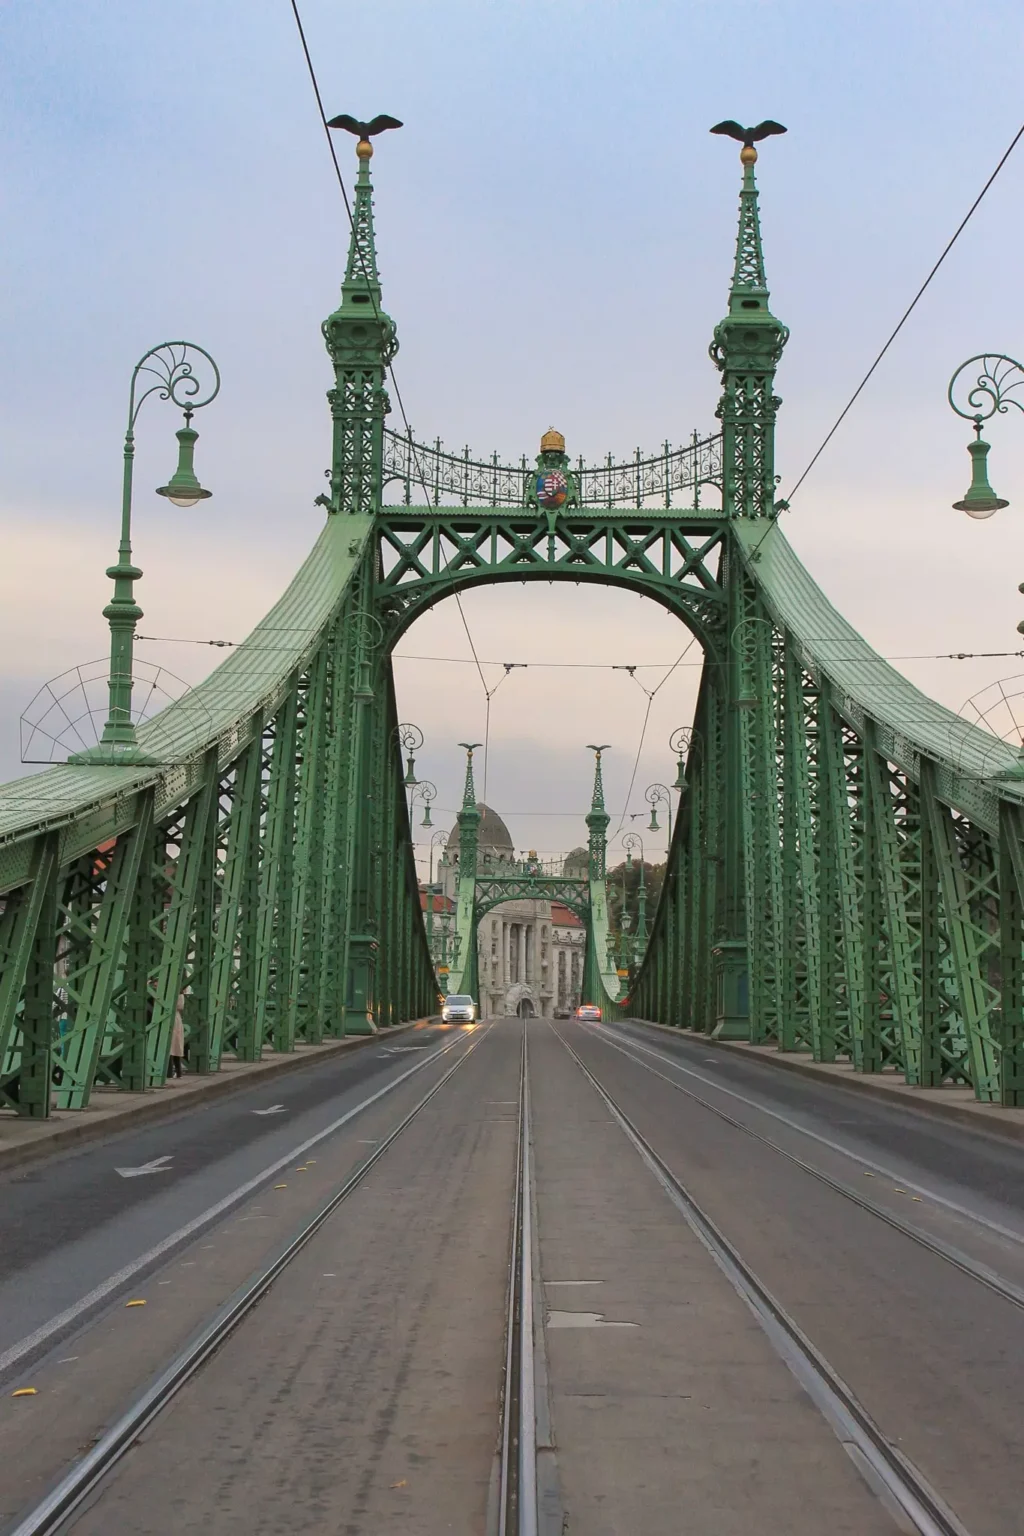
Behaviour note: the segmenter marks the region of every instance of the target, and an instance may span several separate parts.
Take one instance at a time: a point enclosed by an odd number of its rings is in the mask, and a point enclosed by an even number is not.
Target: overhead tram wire
[[[317,106],[343,202],[376,320],[380,321],[381,317],[362,251],[356,246],[354,216],[328,123],[321,93],[298,6],[297,0],[289,0],[298,32]],[[387,374],[393,388],[415,465],[417,478],[422,487],[427,505],[430,500],[430,494],[392,362],[386,364]],[[485,679],[459,595],[456,591],[454,596],[487,701],[488,723],[490,700]]]
[[[638,679],[633,678],[648,696],[647,706],[642,724],[639,742],[628,789],[626,794],[623,811],[614,835],[619,835],[629,810],[630,799],[635,783],[651,710],[654,698],[684,659],[696,641],[696,637],[692,636],[676,660],[668,669],[665,675],[652,691],[648,691]],[[635,669],[627,668],[632,675]]]
[[[499,666],[512,669],[575,669],[625,671],[632,673],[644,670],[658,670],[667,666],[669,676],[678,666],[699,667],[706,665],[706,658],[693,662],[684,662],[680,656],[672,665],[664,662],[632,664],[534,661],[510,663],[491,658],[484,658],[478,662],[482,666]],[[887,662],[908,661],[1024,658],[1024,650],[1003,651],[928,653],[910,653],[878,657]],[[189,637],[150,636],[139,634],[134,639],[144,642],[186,644],[223,648],[238,648],[247,642]],[[427,662],[433,664],[477,665],[477,658],[423,655],[394,652],[394,660]],[[264,633],[294,633],[311,632],[304,627],[283,627],[279,630],[267,629]],[[293,649],[285,646],[261,646],[252,648],[261,652]],[[851,656],[833,656],[833,660],[846,661],[863,659],[859,653]],[[807,643],[831,637],[807,637]]]
[[[790,502],[797,493],[887,353],[1004,166],[1024,133],[1024,124],[1022,124],[921,285],[909,305],[800,476],[786,500]],[[751,560],[757,554],[774,525],[773,520],[751,553]]]

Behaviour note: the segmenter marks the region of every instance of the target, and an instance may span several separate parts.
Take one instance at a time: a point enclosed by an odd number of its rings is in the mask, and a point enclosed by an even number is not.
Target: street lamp
[[[409,803],[411,811],[418,799],[424,805],[424,814],[420,825],[424,828],[429,828],[433,825],[430,814],[430,804],[436,797],[437,792],[436,787],[431,781],[423,781],[417,780],[413,788]]]
[[[451,833],[442,829],[435,829],[431,835],[429,847],[429,882],[433,884],[434,868],[434,851],[436,846],[446,845]]]
[[[409,723],[401,723],[396,727],[395,734],[407,756],[407,766],[403,783],[406,788],[413,788],[418,782],[415,773],[415,759],[413,754],[423,745],[424,735],[417,725]]]
[[[622,840],[622,845],[627,854],[626,869],[632,868],[634,850],[640,848],[640,867],[638,891],[638,906],[636,936],[636,940],[641,955],[646,944],[647,937],[646,914],[645,853],[642,839],[638,833],[630,831],[625,834]]]
[[[692,727],[682,727],[674,729],[669,738],[669,748],[677,756],[677,776],[672,788],[682,793],[686,791],[685,767],[687,758],[692,749],[694,738],[694,733]]]
[[[131,377],[127,431],[124,438],[121,531],[117,562],[105,572],[114,582],[113,598],[102,612],[110,627],[109,710],[99,744],[67,759],[71,764],[104,765],[155,765],[162,760],[145,753],[138,745],[132,714],[134,643],[136,626],[143,613],[134,600],[134,585],[144,572],[132,563],[131,524],[135,424],[144,401],[156,392],[184,412],[185,426],[176,433],[179,447],[177,468],[167,483],[156,491],[177,506],[187,508],[212,495],[198,481],[192,464],[197,433],[191,426],[192,413],[213,401],[220,389],[220,372],[210,353],[191,343],[179,341],[160,344],[146,353],[135,366]],[[204,358],[213,372],[213,382],[205,394],[203,382],[193,371],[193,358]],[[140,381],[148,386],[137,396]],[[156,381],[150,385],[143,375],[152,376]]]
[[[1024,412],[1024,402],[1013,393],[1024,385],[1024,367],[1013,359],[1001,354],[982,354],[969,359],[956,370],[948,385],[947,398],[955,413],[973,423],[976,439],[967,445],[972,463],[972,480],[965,497],[952,505],[975,519],[986,519],[1010,503],[996,495],[988,480],[986,460],[991,446],[981,439],[981,423],[998,413],[1005,414],[1011,405]],[[968,373],[971,379],[961,380],[961,375]],[[981,372],[973,372],[977,364],[981,364]],[[960,396],[961,404],[954,397],[955,391]]]
[[[672,806],[670,794],[668,788],[662,784],[658,782],[647,787],[645,798],[651,806],[651,817],[647,830],[656,831],[660,830],[660,825],[657,819],[657,805],[662,804],[667,808],[667,831],[669,848],[671,847],[672,833]]]

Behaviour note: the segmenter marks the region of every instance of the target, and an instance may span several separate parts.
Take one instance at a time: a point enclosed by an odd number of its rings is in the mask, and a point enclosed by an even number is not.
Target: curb
[[[779,1068],[822,1084],[865,1094],[896,1109],[935,1120],[943,1120],[1005,1142],[1024,1143],[1024,1121],[999,1120],[999,1106],[971,1108],[966,1105],[945,1103],[939,1098],[923,1097],[936,1090],[906,1088],[902,1092],[888,1088],[868,1075],[856,1074],[837,1076],[822,1073],[816,1063],[802,1056],[779,1052],[772,1056],[763,1055],[743,1042],[717,1040],[701,1033],[644,1020],[634,1019],[628,1021],[684,1039],[720,1049],[746,1060],[764,1063],[772,1069]],[[922,1097],[909,1099],[910,1093],[920,1093]]]
[[[156,1121],[196,1109],[207,1102],[262,1083],[326,1060],[332,1060],[346,1052],[413,1029],[424,1020],[414,1020],[366,1035],[351,1036],[321,1045],[314,1057],[301,1052],[288,1053],[280,1059],[254,1064],[259,1070],[237,1075],[209,1074],[193,1087],[168,1094],[155,1094],[115,1115],[97,1121],[86,1118],[66,1121],[54,1125],[52,1131],[24,1144],[0,1148],[0,1176],[8,1170],[45,1157],[58,1155],[85,1142],[116,1134],[123,1128],[135,1129],[140,1124]]]

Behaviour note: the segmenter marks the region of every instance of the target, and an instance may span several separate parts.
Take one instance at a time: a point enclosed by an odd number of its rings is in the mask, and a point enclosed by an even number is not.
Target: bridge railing
[[[536,471],[524,455],[517,466],[501,462],[496,452],[488,459],[473,458],[468,447],[460,453],[446,450],[439,438],[431,445],[417,442],[411,434],[384,430],[384,486],[399,483],[404,505],[496,507],[522,506]],[[581,456],[573,467],[581,508],[624,506],[672,508],[686,494],[688,507],[699,507],[704,489],[721,491],[722,441],[720,433],[701,438],[695,433],[688,444],[673,446],[666,441],[658,451],[644,455],[638,447],[632,458],[615,462],[610,453],[602,463],[588,465]]]

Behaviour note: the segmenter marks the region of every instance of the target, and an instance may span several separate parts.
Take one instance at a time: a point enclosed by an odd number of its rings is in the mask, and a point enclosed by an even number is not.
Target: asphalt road
[[[629,1022],[612,1026],[620,1034],[673,1057],[691,1070],[749,1097],[844,1146],[857,1157],[881,1163],[894,1174],[927,1182],[930,1189],[1018,1232],[1024,1239],[1024,1148],[954,1122],[942,1123],[925,1112],[915,1113],[850,1089],[816,1081],[734,1053],[703,1045],[700,1041]]]
[[[1019,1454],[1024,1411],[1024,1311],[974,1280],[673,1087],[673,1077],[928,1235],[942,1238],[1019,1286],[1024,1284],[1023,1224],[1024,1148],[892,1110],[888,1106],[721,1053],[638,1026],[595,1029],[560,1026],[574,1048],[683,1184],[887,1433],[936,1488],[974,1536],[1018,1536],[1024,1504],[1024,1462]],[[638,1052],[646,1067],[614,1048],[614,1042],[641,1043],[657,1056]],[[711,1087],[665,1065],[673,1060],[718,1085]],[[819,1142],[773,1117],[780,1115],[825,1139]]]
[[[454,1032],[433,1026],[387,1038],[267,1083],[192,1108],[147,1127],[130,1128],[0,1176],[0,1378],[14,1363],[7,1357],[27,1339],[127,1269],[123,1282],[137,1284],[154,1262],[165,1262],[173,1247],[135,1268],[154,1249],[244,1188],[295,1147],[322,1132],[372,1094],[398,1079],[415,1063],[455,1037]],[[49,1347],[87,1314],[86,1310],[39,1342]],[[156,1170],[125,1177],[118,1170],[142,1169],[156,1161]],[[121,1288],[116,1285],[97,1302],[107,1302]]]

